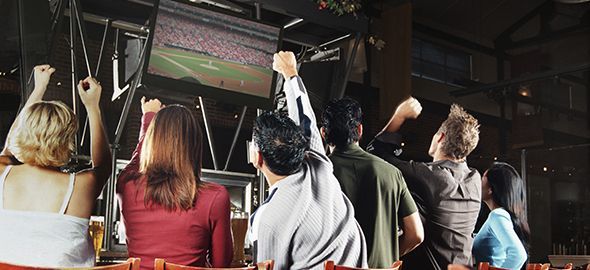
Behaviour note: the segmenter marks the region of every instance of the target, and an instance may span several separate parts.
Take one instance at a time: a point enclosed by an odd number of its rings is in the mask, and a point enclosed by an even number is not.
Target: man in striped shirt
[[[315,117],[305,88],[297,72],[295,56],[290,52],[280,52],[274,55],[273,69],[285,76],[284,90],[287,98],[288,116],[272,112],[263,113],[254,121],[253,142],[250,153],[254,166],[264,174],[270,186],[269,197],[251,217],[249,237],[254,246],[254,259],[258,262],[273,259],[277,269],[323,269],[324,261],[331,260],[338,264],[356,267],[366,267],[366,245],[362,231],[355,219],[353,206],[343,193],[337,180],[333,174],[332,163],[325,153]]]

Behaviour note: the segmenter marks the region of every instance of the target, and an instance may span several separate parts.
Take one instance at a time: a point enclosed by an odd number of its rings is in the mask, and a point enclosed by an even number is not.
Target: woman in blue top
[[[530,232],[527,220],[526,209],[526,195],[523,181],[515,169],[509,164],[497,162],[492,165],[484,174],[482,181],[482,198],[491,211],[486,221],[474,239],[473,254],[476,262],[489,262],[492,266],[511,269],[519,269],[523,266],[527,259],[527,248]]]

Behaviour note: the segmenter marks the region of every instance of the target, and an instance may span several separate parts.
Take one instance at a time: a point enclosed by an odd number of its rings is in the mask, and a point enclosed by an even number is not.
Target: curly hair
[[[59,167],[67,164],[75,148],[75,135],[78,129],[78,124],[77,117],[69,107],[63,103],[58,101],[42,101],[33,104],[26,108],[17,121],[15,132],[9,140],[9,149],[17,160],[24,163],[36,166],[49,167]]]
[[[285,113],[265,112],[255,119],[253,131],[253,138],[254,142],[262,154],[263,159],[270,171],[278,175],[286,176],[295,173],[300,169],[304,159],[306,151],[309,150],[310,142],[305,136],[302,128],[296,125]]]
[[[442,144],[441,147],[442,152],[451,158],[460,159],[464,158],[470,154],[477,146],[479,139],[479,125],[478,120],[468,113],[460,106],[456,104],[452,104],[448,117],[442,124],[439,131],[445,134],[445,139]]]
[[[339,148],[344,147],[360,140],[361,135],[358,128],[362,123],[362,112],[360,104],[356,100],[346,97],[344,98],[331,100],[327,105],[322,115],[322,125],[324,129],[327,143],[335,146]]]

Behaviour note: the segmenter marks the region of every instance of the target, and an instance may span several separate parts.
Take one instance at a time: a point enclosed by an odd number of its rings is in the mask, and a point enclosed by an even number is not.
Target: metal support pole
[[[258,175],[259,184],[258,191],[258,200],[259,198],[258,206],[262,205],[266,198],[266,180],[263,174],[259,172]],[[257,109],[257,114],[258,116],[262,114],[262,110],[261,109]]]
[[[261,3],[257,2],[254,3],[255,9],[255,17],[257,20],[261,20]]]
[[[505,94],[507,93],[502,93],[498,100],[498,103],[500,111],[500,115],[501,121],[499,131],[499,136],[500,152],[501,156],[505,156],[507,149],[507,138],[506,140],[507,134],[506,129],[504,125],[506,118],[506,99]],[[504,57],[497,57],[497,81],[499,82],[504,80],[504,72],[505,74],[504,65]]]
[[[349,76],[352,69],[353,63],[357,53],[358,47],[362,38],[362,34],[358,31],[355,36],[355,42],[351,52],[350,57],[347,61],[347,64],[345,73],[343,79],[342,85],[337,97],[335,98],[341,98],[344,96]]]
[[[95,71],[94,77],[97,78],[99,73],[100,66],[105,44],[106,38],[110,24],[110,19],[107,19],[107,24],[106,22],[105,27],[101,44],[98,60],[97,65]],[[81,146],[83,146],[85,142],[86,135],[88,126],[88,116],[87,114],[85,121],[82,136],[80,143]]]
[[[98,77],[100,67],[104,49],[106,39],[108,31],[109,28],[111,24],[111,20],[109,19],[107,19],[105,26],[102,40],[100,50],[96,68],[95,72],[94,77]]]
[[[70,19],[69,23],[70,37],[69,46],[70,44],[71,66],[71,78],[72,108],[75,115],[78,115],[77,100],[77,92],[76,94],[77,84],[76,62],[75,53],[75,39],[74,20],[76,20],[74,13],[73,2],[70,2]],[[78,155],[79,151],[78,136],[78,132],[75,135],[75,144],[76,146],[74,150],[74,156]]]
[[[522,149],[521,152],[521,168],[520,166],[521,172],[521,177],[526,191],[527,203],[525,212],[528,217],[528,209],[530,209],[530,192],[531,190],[527,180],[527,172],[526,163],[527,165],[526,158],[526,149]]]
[[[89,60],[85,41],[86,39],[86,35],[85,26],[83,22],[84,19],[82,14],[80,10],[79,11],[80,6],[78,0],[70,0],[71,4],[70,9],[72,9],[72,5],[75,13],[75,14],[79,32],[80,32],[80,38],[84,56],[85,58],[85,62],[88,74],[88,76],[92,76],[92,73],[90,68],[90,64]],[[71,13],[71,17],[75,15]]]
[[[144,49],[149,46],[145,46],[141,54],[138,69],[132,82],[126,99],[123,108],[115,133],[115,139],[111,146],[112,154],[112,168],[111,177],[107,183],[107,194],[105,220],[105,248],[107,251],[111,250],[111,243],[114,239],[115,232],[114,231],[114,208],[115,181],[117,170],[117,154],[119,147],[119,143],[128,115],[130,107],[134,97],[135,92],[140,82],[147,51]],[[116,35],[120,32],[117,30]]]
[[[206,135],[208,140],[210,150],[214,167],[215,170],[218,170],[218,166],[216,157],[213,139],[212,132],[208,119],[206,112],[206,111],[203,100],[201,96],[198,97],[199,103],[201,110],[205,126]]]
[[[51,32],[48,51],[49,53],[47,63],[53,64],[54,54],[55,56],[54,50],[56,46],[58,39],[57,37],[62,25],[64,17],[64,12],[66,7],[65,0],[60,0],[56,9],[52,16],[51,27]]]
[[[226,171],[228,170],[229,164],[236,144],[238,139],[240,130],[241,130],[246,113],[247,109],[247,106],[243,106],[241,114],[232,142],[226,161],[225,165],[223,170]]]
[[[523,181],[525,184],[526,186],[527,180],[527,176],[526,159],[526,149],[522,149],[521,152],[521,177]],[[528,187],[527,185],[527,189],[528,191]]]
[[[129,111],[130,106],[134,96],[136,90],[139,85],[142,76],[145,60],[147,53],[146,49],[150,46],[144,46],[142,50],[141,57],[139,63],[138,69],[135,74],[135,77],[132,82],[125,103],[121,116],[118,123],[115,135],[116,135],[115,139],[114,144],[118,144],[122,135]],[[148,36],[152,33],[148,33]],[[118,35],[118,30],[117,33]]]
[[[103,238],[103,242],[105,250],[111,250],[111,242],[115,233],[113,224],[114,220],[114,205],[115,183],[114,179],[117,177],[117,161],[116,157],[119,149],[119,144],[111,144],[112,164],[112,170],[111,174],[110,181],[107,182],[106,189],[107,194],[106,199],[105,225],[105,237]]]

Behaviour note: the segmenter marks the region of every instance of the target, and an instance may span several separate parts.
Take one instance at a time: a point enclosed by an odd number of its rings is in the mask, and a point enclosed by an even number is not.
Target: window
[[[471,80],[471,55],[465,52],[445,47],[415,38],[412,39],[412,75],[418,77],[423,78],[458,87],[463,87],[465,83]]]

